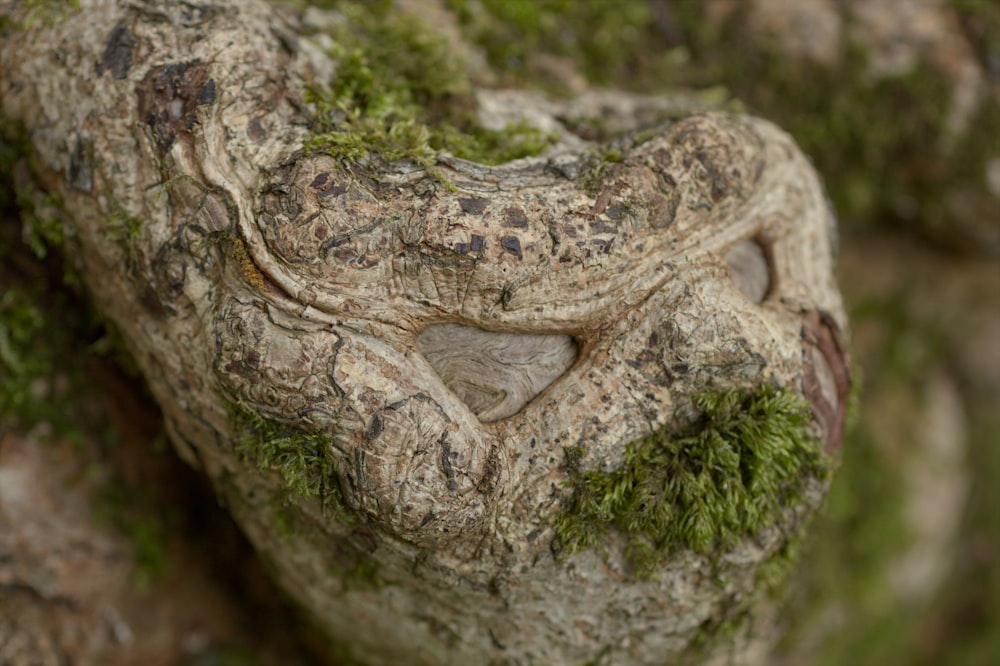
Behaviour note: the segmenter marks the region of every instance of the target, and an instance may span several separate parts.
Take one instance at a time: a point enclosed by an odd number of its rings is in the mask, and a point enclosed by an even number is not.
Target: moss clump
[[[260,469],[279,472],[285,484],[289,500],[299,497],[320,500],[324,510],[330,509],[340,517],[347,516],[329,436],[307,432],[295,426],[271,420],[245,408],[237,406],[232,409],[232,418],[237,425],[239,436],[236,446],[237,453],[244,459],[256,464]]]
[[[623,467],[613,472],[580,471],[574,455],[567,456],[573,493],[556,525],[558,552],[566,554],[598,544],[612,527],[628,540],[627,556],[638,575],[648,575],[670,553],[683,548],[706,554],[716,552],[781,521],[785,509],[800,499],[808,479],[825,477],[827,465],[819,444],[808,432],[812,416],[807,401],[791,391],[764,387],[750,394],[734,392],[698,394],[694,402],[703,415],[691,426],[678,434],[661,430],[628,445]]]
[[[315,106],[314,135],[307,143],[307,149],[354,162],[370,155],[388,161],[409,159],[429,167],[439,152],[486,164],[496,164],[537,154],[553,143],[554,137],[524,123],[513,124],[499,131],[480,126],[475,114],[475,104],[467,74],[451,52],[446,41],[413,18],[393,13],[381,16],[379,11],[362,4],[339,2],[338,7],[348,20],[334,33],[335,43],[331,53],[337,64],[336,76],[327,89],[312,88],[306,99]]]

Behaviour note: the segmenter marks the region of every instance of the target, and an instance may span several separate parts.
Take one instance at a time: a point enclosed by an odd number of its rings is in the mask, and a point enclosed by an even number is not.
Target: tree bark
[[[753,490],[753,506],[775,507],[775,518],[723,539],[727,518],[705,523],[707,547],[630,532],[617,514],[577,549],[562,527],[587,490],[630,467],[634,450],[672,451],[684,467],[696,454],[669,448],[669,440],[693,441],[713,424],[703,394],[787,395],[809,401],[803,433],[817,461],[837,456],[850,381],[842,335],[847,323],[833,277],[834,225],[815,173],[787,136],[766,121],[722,113],[682,113],[684,101],[597,91],[558,101],[527,91],[475,90],[482,125],[500,127],[513,117],[559,135],[543,154],[491,167],[437,153],[430,163],[338,158],[303,149],[319,111],[309,105],[305,90],[345,67],[295,12],[258,2],[84,2],[65,16],[8,29],[0,54],[0,96],[5,114],[23,123],[32,143],[34,175],[65,213],[66,257],[76,266],[98,308],[117,324],[164,413],[171,439],[185,460],[205,474],[286,590],[355,658],[369,664],[669,663],[690,658],[698,645],[705,663],[753,663],[776,634],[763,572],[785,554],[826,491],[822,464],[798,466],[775,487]],[[707,469],[701,496],[684,501],[709,511],[728,492]],[[606,144],[573,130],[589,119],[615,128]],[[651,573],[634,566],[636,544],[656,551]],[[722,450],[752,458],[748,443],[722,441]],[[761,469],[786,464],[767,453]],[[733,635],[712,631],[740,619]],[[14,3],[14,23],[29,10]]]

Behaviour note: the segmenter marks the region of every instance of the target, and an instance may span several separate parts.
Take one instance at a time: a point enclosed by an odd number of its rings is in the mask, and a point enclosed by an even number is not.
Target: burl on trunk
[[[832,272],[835,224],[814,171],[784,132],[757,118],[698,110],[692,101],[594,90],[567,100],[479,86],[410,98],[430,109],[418,127],[363,97],[358,81],[377,90],[386,62],[367,62],[365,47],[343,47],[342,35],[381,34],[356,13],[298,12],[248,0],[83,2],[43,21],[17,21],[32,10],[16,7],[0,52],[2,106],[31,136],[33,176],[65,213],[66,257],[77,266],[98,308],[117,324],[164,412],[172,440],[187,461],[204,472],[282,584],[326,631],[358,660],[370,664],[660,664],[698,657],[749,663],[774,636],[767,574],[780,564],[823,495],[841,438],[849,376],[842,334],[847,324]],[[455,136],[527,129],[545,137],[529,154],[491,164],[463,157]],[[435,138],[432,118],[462,107],[467,116],[445,139]]]

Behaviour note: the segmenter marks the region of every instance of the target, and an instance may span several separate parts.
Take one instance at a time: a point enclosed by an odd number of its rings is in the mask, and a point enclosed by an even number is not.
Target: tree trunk
[[[364,53],[341,48],[323,30],[350,26],[356,15],[280,10],[260,2],[82,1],[79,9],[39,11],[15,4],[0,53],[0,102],[31,138],[33,175],[64,213],[65,250],[100,310],[118,326],[164,413],[171,439],[184,459],[204,473],[286,590],[357,660],[371,664],[673,663],[684,659],[754,664],[774,637],[772,575],[786,558],[823,495],[842,432],[850,374],[841,334],[847,325],[832,274],[834,222],[813,169],[785,134],[762,120],[699,109],[691,100],[590,91],[568,100],[480,87],[427,103],[468,104],[479,126],[496,131],[520,122],[555,137],[543,152],[489,167],[440,148],[399,156],[372,146],[348,155],[314,139],[331,126],[338,146],[351,139],[352,109],[315,103],[314,88],[354,85]]]

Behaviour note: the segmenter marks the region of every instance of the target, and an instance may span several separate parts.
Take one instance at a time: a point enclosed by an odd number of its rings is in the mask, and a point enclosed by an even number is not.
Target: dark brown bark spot
[[[196,60],[189,62],[172,64],[150,69],[136,90],[138,98],[139,117],[150,126],[157,148],[164,155],[170,148],[178,135],[191,129],[195,123],[197,106],[202,105],[208,83],[212,83],[211,99],[214,99],[214,82],[207,82],[207,65]]]
[[[214,79],[209,79],[202,89],[199,99],[199,105],[207,105],[211,104],[215,101],[216,93],[216,85]]]
[[[89,192],[93,190],[93,151],[91,142],[77,133],[74,146],[69,156],[68,179],[71,186],[79,190]]]
[[[509,253],[515,256],[520,260],[523,258],[520,241],[518,237],[514,236],[505,236],[501,238],[501,246]]]
[[[527,216],[522,208],[513,206],[505,208],[504,213],[504,226],[518,228],[527,228],[528,224]]]
[[[611,233],[616,233],[616,228],[602,221],[598,220],[590,223],[590,227],[591,231],[598,234]],[[617,216],[611,219],[619,219]]]
[[[96,65],[97,76],[102,76],[105,71],[109,71],[114,79],[121,80],[125,79],[133,61],[133,53],[136,46],[136,40],[127,26],[122,22],[113,29],[110,35],[101,59]]]
[[[447,480],[447,486],[450,491],[456,491],[458,487],[452,460],[453,453],[450,446],[446,440],[442,439],[440,442],[442,448],[441,453],[441,466]]]
[[[383,420],[380,414],[376,413],[372,417],[363,434],[365,439],[370,441],[376,439],[381,433],[384,427]]]
[[[462,212],[470,214],[480,214],[484,212],[487,206],[488,200],[474,197],[470,197],[468,198],[460,198],[459,202]]]
[[[266,139],[268,133],[266,129],[263,125],[259,117],[254,117],[247,122],[247,133],[251,140],[258,143]]]

